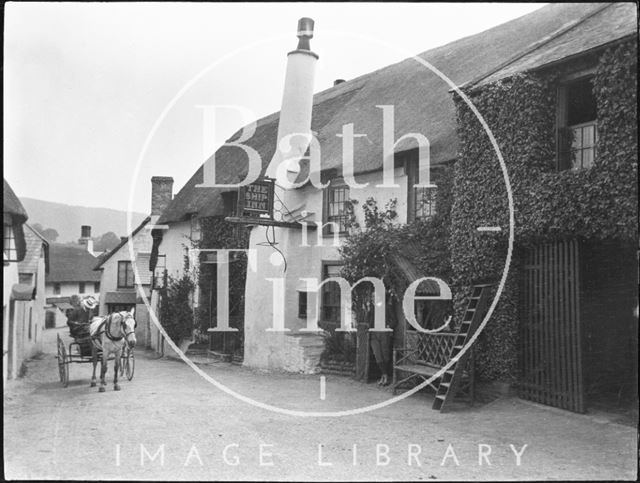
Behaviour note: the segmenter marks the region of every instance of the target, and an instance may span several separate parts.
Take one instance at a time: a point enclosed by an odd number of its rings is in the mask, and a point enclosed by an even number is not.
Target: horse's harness
[[[128,343],[128,338],[133,334],[135,334],[135,330],[132,330],[128,332],[126,330],[126,321],[131,318],[133,318],[129,313],[117,313],[122,319],[120,323],[120,333],[125,335],[113,337],[111,333],[111,325],[113,322],[113,316],[117,314],[109,314],[102,323],[99,327],[94,337],[98,337],[103,333],[112,341],[116,342],[120,341],[124,338]],[[134,329],[138,325],[134,318]]]

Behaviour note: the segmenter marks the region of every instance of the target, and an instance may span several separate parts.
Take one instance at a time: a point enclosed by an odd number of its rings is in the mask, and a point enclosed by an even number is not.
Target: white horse
[[[96,387],[96,369],[99,351],[102,353],[101,362],[101,374],[99,392],[105,392],[105,376],[107,371],[109,355],[114,354],[114,390],[120,390],[118,383],[118,377],[124,344],[127,343],[130,349],[136,345],[135,329],[137,324],[134,318],[134,309],[130,312],[125,311],[113,313],[105,317],[94,317],[90,325],[90,331],[92,342],[93,375],[91,382],[91,387]]]

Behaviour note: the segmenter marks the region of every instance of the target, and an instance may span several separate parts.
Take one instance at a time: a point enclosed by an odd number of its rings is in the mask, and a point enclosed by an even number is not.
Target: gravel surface
[[[615,423],[605,415],[579,415],[511,398],[471,407],[458,402],[450,413],[442,414],[431,409],[432,394],[417,394],[385,408],[363,414],[336,418],[300,417],[276,413],[242,402],[211,385],[180,360],[159,359],[149,351],[137,350],[134,380],[121,382],[122,391],[113,391],[111,367],[105,394],[90,387],[91,365],[71,365],[69,387],[63,388],[58,380],[57,363],[51,346],[50,353],[28,362],[25,378],[7,383],[4,394],[4,478],[87,479],[256,480],[392,480],[637,479],[637,443],[635,427]],[[237,392],[260,401],[290,409],[310,411],[333,411],[365,406],[391,398],[391,393],[372,384],[361,384],[340,376],[326,376],[326,398],[320,399],[320,376],[265,374],[227,363],[198,364],[204,372]],[[525,446],[519,466],[514,452]],[[478,454],[491,452],[485,459]]]

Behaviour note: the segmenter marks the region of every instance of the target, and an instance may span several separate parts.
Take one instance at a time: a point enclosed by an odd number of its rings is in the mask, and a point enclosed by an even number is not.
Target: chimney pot
[[[298,32],[297,37],[305,37],[312,38],[314,29],[314,20],[308,17],[304,17],[299,19],[298,24]]]
[[[91,237],[91,226],[87,225],[81,225],[81,236],[78,241],[79,244],[86,247],[87,251],[94,256],[93,247],[93,241]]]
[[[297,36],[299,39],[297,50],[310,50],[310,39],[313,38],[314,24],[313,18],[304,17],[299,19],[298,23]]]
[[[340,84],[346,82],[345,79],[337,79],[333,81],[335,82],[334,83],[333,85],[335,86]]]

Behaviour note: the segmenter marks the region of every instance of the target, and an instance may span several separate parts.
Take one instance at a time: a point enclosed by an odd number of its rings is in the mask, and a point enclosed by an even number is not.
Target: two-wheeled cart
[[[64,387],[67,387],[69,383],[69,365],[73,363],[76,364],[87,364],[93,362],[91,336],[81,337],[74,337],[74,340],[66,346],[59,334],[57,336],[57,355],[60,380]],[[120,370],[120,376],[126,375],[128,381],[133,379],[135,367],[135,359],[133,350],[125,343],[121,353]],[[97,361],[100,361],[102,357],[102,351],[97,349]],[[114,356],[111,356],[109,360],[113,360]]]

